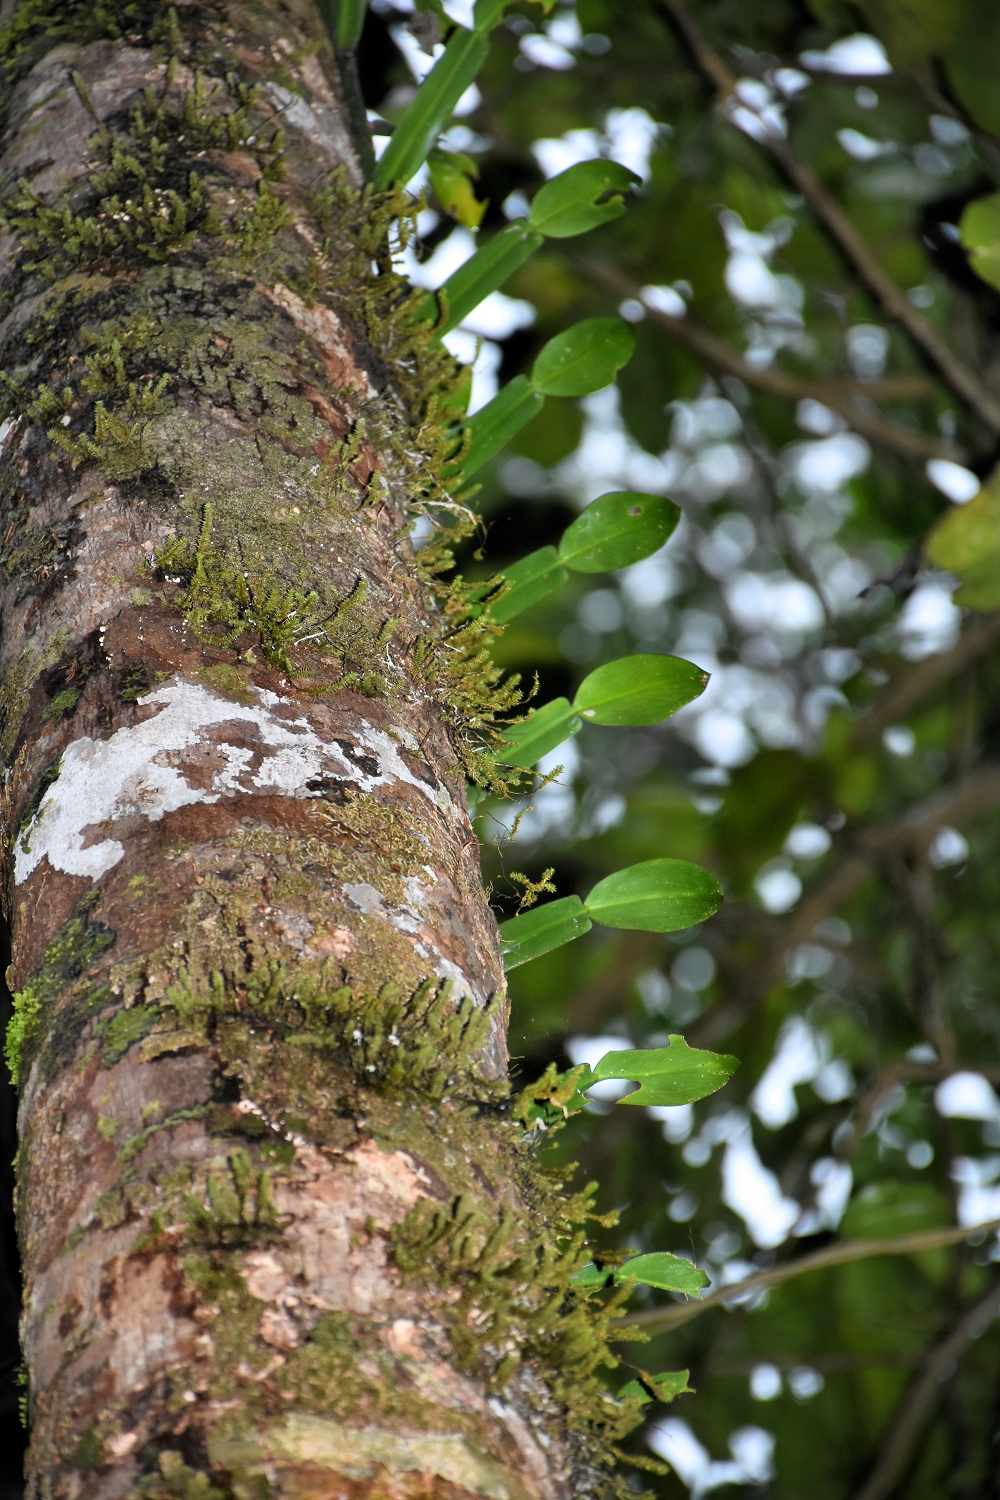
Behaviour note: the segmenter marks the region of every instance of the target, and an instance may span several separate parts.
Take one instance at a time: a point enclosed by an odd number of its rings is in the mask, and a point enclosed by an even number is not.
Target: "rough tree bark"
[[[586,1253],[572,1203],[534,1163],[507,1102],[503,971],[465,803],[463,761],[494,686],[455,599],[434,586],[405,539],[414,504],[449,503],[439,481],[445,410],[459,377],[408,308],[385,260],[386,228],[401,206],[364,197],[326,38],[308,1],[26,0],[0,14],[5,103],[0,281],[3,743],[6,910],[12,936],[10,1058],[21,1091],[18,1214],[26,1283],[22,1331],[30,1391],[29,1493],[46,1496],[558,1496],[595,1491],[612,1441],[634,1422],[633,1404],[608,1402],[593,1372],[605,1354],[603,1317],[566,1287]]]

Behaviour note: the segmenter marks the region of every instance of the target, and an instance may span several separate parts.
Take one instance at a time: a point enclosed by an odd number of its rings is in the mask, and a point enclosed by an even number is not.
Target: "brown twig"
[[[713,1308],[776,1286],[810,1272],[885,1255],[913,1254],[959,1244],[975,1235],[984,1235],[1000,1227],[1000,1218],[978,1226],[932,1229],[891,1238],[843,1241],[792,1261],[775,1266],[728,1286],[718,1288],[699,1300],[648,1309],[615,1320],[614,1327],[639,1327],[653,1337],[670,1332]]]
[[[808,940],[819,922],[833,914],[862,889],[886,857],[925,849],[942,826],[965,826],[1000,805],[1000,766],[987,764],[894,819],[858,831],[847,844],[840,857],[801,901],[789,918],[760,918],[760,930],[765,936],[767,950],[756,964],[748,966],[742,956],[733,967],[749,977],[742,993],[712,1006],[685,1032],[691,1045],[714,1046],[731,1033],[770,989],[777,978],[785,952]]]
[[[760,141],[787,178],[807,202],[816,217],[860,279],[879,302],[886,314],[896,321],[951,388],[992,431],[1000,433],[1000,404],[942,337],[913,306],[885,270],[844,210],[811,167],[798,159],[783,136],[771,131]],[[700,68],[719,93],[718,110],[725,117],[732,108],[737,80],[723,60],[715,53],[680,0],[658,0]]]
[[[975,617],[963,632],[958,642],[951,650],[925,658],[892,678],[863,717],[857,720],[851,731],[850,740],[853,745],[863,745],[878,739],[886,728],[903,722],[920,701],[939,684],[955,676],[988,651],[1000,640],[1000,612]]]
[[[689,347],[710,367],[740,379],[745,385],[793,401],[812,398],[839,413],[855,431],[877,444],[891,449],[905,458],[922,461],[932,457],[943,457],[962,463],[968,456],[956,445],[906,428],[872,413],[868,406],[878,400],[920,399],[929,393],[922,378],[902,377],[859,387],[852,382],[814,380],[795,376],[774,367],[762,368],[750,364],[733,348],[686,316],[675,318],[654,309],[647,309],[648,320],[659,330]],[[597,286],[616,298],[640,300],[639,289],[614,264],[592,259],[583,266],[586,275]]]
[[[825,1353],[769,1353],[765,1356],[728,1356],[707,1363],[704,1369],[704,1376],[748,1376],[764,1360],[782,1370],[791,1370],[797,1367],[805,1366],[825,1374],[849,1372],[872,1368],[891,1369],[909,1369],[921,1362],[920,1353],[888,1350],[868,1353],[829,1352]]]
[[[1000,1067],[966,1062],[957,1058],[950,1062],[921,1063],[904,1057],[893,1059],[880,1068],[862,1088],[852,1109],[853,1123],[851,1133],[836,1147],[836,1153],[841,1159],[849,1160],[854,1156],[878,1112],[881,1102],[897,1084],[909,1082],[929,1084],[939,1082],[957,1072],[968,1070],[979,1073],[995,1086],[1000,1084]]]
[[[903,1401],[884,1441],[874,1469],[855,1496],[855,1500],[883,1500],[894,1488],[922,1426],[941,1394],[948,1367],[960,1358],[969,1342],[979,1336],[1000,1310],[1000,1282],[965,1314],[928,1357],[923,1371]]]

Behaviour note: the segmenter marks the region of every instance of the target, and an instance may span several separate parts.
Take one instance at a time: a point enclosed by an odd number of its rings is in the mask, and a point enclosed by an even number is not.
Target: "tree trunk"
[[[47,1496],[566,1496],[593,1489],[611,1440],[633,1423],[633,1402],[609,1403],[593,1371],[605,1356],[605,1318],[565,1285],[587,1253],[575,1225],[581,1212],[534,1163],[507,1102],[503,972],[464,797],[464,774],[494,689],[456,595],[437,587],[406,539],[413,510],[451,504],[440,477],[445,405],[459,385],[454,366],[412,314],[386,261],[387,228],[401,206],[363,196],[331,53],[307,2],[24,0],[0,36],[6,91],[0,287],[3,393],[2,727],[13,1016],[7,1052],[21,1089],[18,1212],[25,1280],[22,1334],[30,1385],[29,1493]]]

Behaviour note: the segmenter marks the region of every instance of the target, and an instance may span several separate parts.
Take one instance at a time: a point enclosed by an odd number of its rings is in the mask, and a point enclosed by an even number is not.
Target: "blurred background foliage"
[[[649,1370],[689,1367],[695,1394],[655,1407],[634,1451],[660,1454],[674,1472],[644,1479],[664,1498],[719,1493],[832,1500],[1000,1495],[999,1238],[980,1226],[1000,1217],[1000,653],[1000,508],[990,485],[1000,426],[1000,8],[987,0],[634,0],[569,0],[550,11],[515,4],[442,143],[475,164],[479,243],[523,211],[541,182],[578,160],[611,156],[643,178],[624,217],[576,239],[551,241],[448,339],[474,370],[474,407],[530,364],[544,341],[579,318],[621,311],[638,333],[638,350],[613,387],[580,401],[554,399],[480,477],[481,546],[461,559],[466,576],[484,576],[557,539],[582,506],[610,489],[665,493],[682,506],[683,522],[659,554],[616,575],[579,576],[507,627],[495,656],[547,698],[572,692],[592,667],[633,651],[676,652],[712,672],[705,695],[657,729],[588,729],[545,759],[534,796],[476,807],[485,869],[501,919],[517,909],[516,872],[537,880],[551,864],[562,897],[633,861],[672,855],[709,865],[728,893],[723,911],[701,927],[668,936],[601,929],[512,973],[511,1047],[521,1077],[682,1032],[691,1043],[737,1053],[743,1066],[723,1092],[692,1108],[615,1111],[606,1091],[546,1149],[600,1182],[601,1207],[621,1210],[620,1245],[687,1255],[708,1271],[715,1289],[851,1241],[968,1226],[960,1244],[824,1267],[667,1328],[679,1303],[647,1289],[633,1301],[656,1334],[648,1348],[622,1347]],[[369,116],[398,121],[438,41],[439,18],[402,0],[374,0],[358,56]],[[437,287],[477,243],[430,191],[408,274]]]

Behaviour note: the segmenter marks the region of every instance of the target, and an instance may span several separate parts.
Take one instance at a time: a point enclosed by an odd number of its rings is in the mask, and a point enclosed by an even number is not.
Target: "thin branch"
[[[708,366],[740,379],[745,385],[793,401],[813,398],[837,412],[861,435],[910,459],[922,461],[936,456],[964,463],[966,452],[952,443],[922,434],[873,414],[869,407],[876,400],[920,399],[929,394],[922,377],[889,380],[859,387],[852,382],[814,380],[789,374],[779,369],[755,367],[723,340],[698,325],[689,316],[675,318],[654,309],[647,309],[648,320],[660,331],[691,348]],[[582,269],[596,286],[617,298],[641,300],[639,289],[615,266],[603,260],[589,260]]]
[[[896,321],[951,388],[993,432],[1000,432],[1000,404],[940,335],[913,306],[885,270],[844,210],[811,167],[798,159],[784,137],[771,131],[760,142],[807,203],[861,280],[881,304],[885,313]],[[731,111],[737,79],[707,41],[680,0],[658,0],[703,72],[719,92],[718,110],[724,117]]]
[[[975,660],[984,655],[1000,640],[1000,612],[976,616],[963,632],[957,644],[949,651],[928,657],[895,676],[875,699],[867,713],[854,724],[850,737],[852,745],[863,745],[879,738],[886,728],[903,722],[924,697],[939,684],[957,675]]]
[[[702,1047],[716,1045],[741,1024],[778,979],[785,953],[810,938],[817,923],[832,915],[861,890],[887,856],[924,850],[943,826],[960,827],[972,823],[1000,805],[1000,765],[986,765],[894,819],[859,830],[846,845],[840,857],[803,898],[789,918],[760,918],[758,930],[763,934],[767,949],[753,966],[748,964],[742,951],[732,966],[748,980],[742,993],[712,1006],[685,1032],[690,1043]]]
[[[960,1319],[948,1336],[939,1343],[927,1360],[924,1370],[905,1398],[886,1437],[874,1469],[855,1496],[855,1500],[883,1500],[896,1485],[912,1448],[930,1412],[940,1397],[949,1366],[961,1357],[970,1341],[980,1336],[1000,1310],[1000,1282]]]
[[[741,1281],[718,1288],[699,1300],[641,1311],[615,1320],[614,1327],[639,1327],[652,1336],[668,1333],[714,1308],[776,1286],[810,1272],[880,1256],[918,1253],[959,1244],[973,1236],[984,1235],[1000,1227],[1000,1218],[977,1226],[934,1229],[891,1238],[843,1241],[795,1260],[763,1270]]]
[[[728,1356],[706,1363],[702,1376],[750,1375],[763,1360],[781,1370],[792,1370],[803,1365],[825,1374],[842,1373],[874,1368],[889,1369],[911,1369],[921,1362],[921,1354],[909,1351],[886,1350],[861,1353],[833,1352],[826,1353],[798,1352],[792,1354],[768,1352],[766,1356]]]

